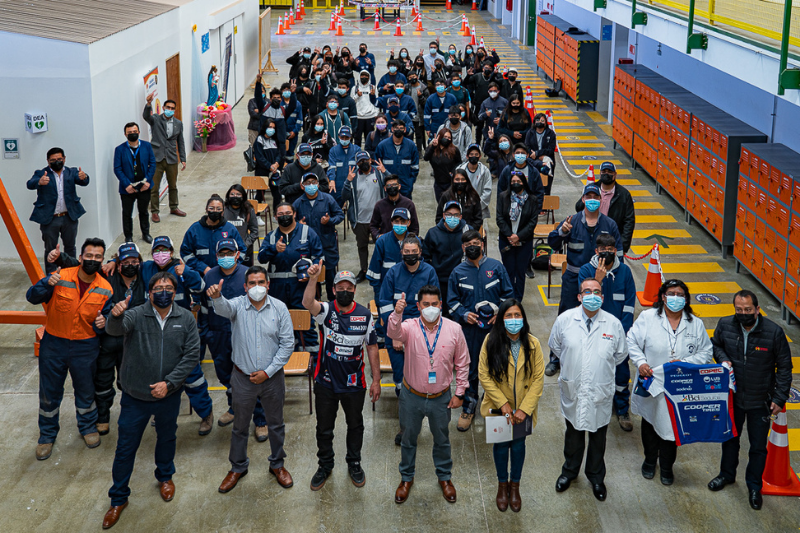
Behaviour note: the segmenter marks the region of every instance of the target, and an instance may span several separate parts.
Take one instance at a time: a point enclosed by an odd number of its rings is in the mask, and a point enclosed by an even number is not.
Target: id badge
[[[428,375],[428,383],[431,384],[436,384],[436,372],[431,371]]]

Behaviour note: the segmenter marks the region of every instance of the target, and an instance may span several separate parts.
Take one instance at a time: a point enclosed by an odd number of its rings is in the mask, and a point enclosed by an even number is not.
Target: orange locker
[[[745,263],[744,252],[744,236],[740,231],[736,231],[735,233],[733,253],[734,253],[734,257],[738,259],[741,263]]]
[[[773,253],[771,256],[775,262],[776,265],[783,265],[787,257],[788,241],[780,235],[776,234],[774,239],[773,246]]]
[[[793,246],[789,246],[788,251],[786,273],[791,276],[795,278],[800,278],[800,250],[799,250]]]
[[[793,314],[797,315],[797,309],[798,305],[797,296],[797,282],[789,276],[786,276],[785,280],[783,298],[783,303],[791,310]]]
[[[758,192],[757,187],[753,182],[748,182],[748,192],[747,205],[751,210],[755,212],[756,210]]]
[[[800,217],[797,213],[792,213],[791,217],[789,233],[789,241],[796,246],[800,248]]]
[[[756,218],[752,211],[748,211],[747,216],[744,227],[744,233],[747,239],[754,240],[755,228],[756,222]]]
[[[752,249],[753,250],[751,260],[750,258],[751,267],[748,269],[757,276],[760,271],[763,264],[763,258],[764,260],[763,252],[754,246]]]
[[[739,205],[748,205],[748,180],[741,175],[739,177],[738,186],[737,201]],[[690,168],[690,178],[693,171],[693,168]]]
[[[773,293],[776,297],[780,299],[783,294],[785,274],[778,264],[776,265],[773,272],[773,276],[771,282],[770,287]]]
[[[743,253],[743,259],[742,264],[747,268],[752,271],[751,266],[752,268],[752,261],[754,250],[752,242],[749,240],[744,240]]]
[[[750,171],[750,165],[749,161],[750,157],[750,152],[744,145],[741,149],[741,154],[739,162],[740,173],[744,175],[749,177]]]
[[[762,241],[766,236],[766,226],[764,221],[760,218],[755,218],[755,230],[753,234],[753,239],[754,243],[758,246],[763,246]]]
[[[774,264],[770,259],[765,257],[761,268],[759,277],[763,284],[770,288],[771,288],[771,284],[772,278],[774,271]]]

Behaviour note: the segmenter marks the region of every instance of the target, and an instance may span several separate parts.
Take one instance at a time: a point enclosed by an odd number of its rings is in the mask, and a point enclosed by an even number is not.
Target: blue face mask
[[[315,80],[316,82],[320,82],[321,78],[321,75],[315,75]]]
[[[395,74],[397,71],[397,67],[393,66],[391,66],[390,68],[389,66],[389,71],[391,74]]]
[[[302,156],[298,156],[299,161],[301,165],[305,166],[309,166],[311,164],[313,156],[309,155],[300,155]]]
[[[338,107],[338,103],[334,101],[330,102],[329,102],[327,106],[330,110],[336,110]]]
[[[395,90],[396,94],[398,95],[402,95],[404,92],[404,88],[400,87],[396,87]]]
[[[172,118],[174,115],[174,110],[168,109],[164,111],[164,115],[168,118]]]
[[[465,112],[463,111],[460,113],[461,117],[461,118],[465,118]]]
[[[316,132],[322,132],[324,129],[324,125],[315,125],[315,128],[314,128]]]
[[[508,150],[510,147],[510,143],[506,141],[504,141],[499,143],[499,148],[502,150]]]
[[[445,223],[450,230],[454,229],[458,226],[460,222],[460,218],[450,216],[446,216],[445,218],[444,216]]]
[[[267,128],[265,134],[266,132],[267,137],[272,137],[275,133],[275,129],[273,128]]]
[[[283,91],[282,93],[282,97],[285,99],[289,99],[291,96],[291,91]]]
[[[461,85],[461,81],[459,80],[452,80],[452,86],[457,88]]]
[[[395,114],[399,112],[399,106],[395,105],[393,105],[388,107],[388,111],[393,114]]]
[[[308,184],[310,185],[305,185],[305,193],[309,196],[314,196],[318,191],[318,185],[312,184]]]
[[[514,157],[516,163],[519,164],[523,164],[525,163],[527,159],[527,155],[523,154],[515,154]]]
[[[340,144],[344,147],[345,147],[349,146],[351,141],[348,139],[340,139]]]
[[[516,334],[520,332],[523,326],[523,318],[513,318],[511,319],[504,319],[504,324],[507,331],[511,334]]]
[[[430,48],[430,50],[429,51],[432,56],[437,54],[437,49],[435,48]]]
[[[393,230],[396,235],[403,235],[407,231],[407,227],[406,225],[398,224],[393,224]]]
[[[666,305],[669,310],[673,312],[679,312],[683,310],[685,306],[686,302],[685,298],[682,296],[674,296],[666,295]]]
[[[588,199],[584,201],[586,208],[589,212],[595,212],[600,208],[600,204],[601,204],[600,200],[594,199]]]
[[[303,53],[303,57],[306,59],[310,59],[311,55],[310,53]]]
[[[450,55],[456,55],[456,50],[452,49],[450,49],[449,52]]]
[[[469,55],[473,54],[473,50],[471,49],[466,49],[466,54]]]
[[[236,256],[226,256],[224,257],[218,257],[218,264],[221,268],[225,269],[229,269],[233,267],[236,263]]]
[[[445,86],[439,85],[435,87],[437,88],[436,89],[437,93],[442,94],[445,92]]]
[[[598,311],[602,305],[602,300],[601,296],[593,294],[588,295],[582,295],[582,304],[585,309],[590,312]]]

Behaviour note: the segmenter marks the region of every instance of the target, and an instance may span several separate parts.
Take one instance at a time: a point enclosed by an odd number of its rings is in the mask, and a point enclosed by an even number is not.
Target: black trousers
[[[360,147],[362,144],[362,138],[365,138],[368,134],[374,130],[375,118],[359,118],[353,132],[353,143]]]
[[[55,264],[47,262],[47,257],[50,251],[54,250],[60,239],[63,243],[62,253],[72,257],[77,257],[76,246],[76,240],[78,228],[78,221],[74,221],[67,215],[58,217],[54,217],[50,223],[46,225],[40,225],[44,247],[45,268],[46,274],[49,274],[58,268]]]
[[[339,267],[336,266],[326,266],[325,285],[326,294],[328,301],[332,301],[335,299],[334,280]]]
[[[663,439],[658,435],[654,427],[647,420],[642,419],[641,424],[641,432],[646,464],[654,468],[658,459],[662,473],[671,474],[676,459],[677,451],[677,446],[676,442]]]
[[[335,423],[340,403],[344,412],[347,426],[346,441],[346,462],[350,465],[360,463],[364,432],[363,415],[363,409],[367,390],[358,390],[346,393],[335,393],[332,389],[315,383],[314,388],[317,425],[316,430],[318,465],[330,473],[334,466],[334,456],[333,443]]]
[[[98,412],[98,423],[110,423],[110,410],[113,405],[115,394],[115,378],[119,371],[123,353],[123,348],[120,337],[108,338],[103,337],[101,341],[94,377],[95,399]],[[145,202],[145,206],[150,205]]]
[[[151,191],[149,190],[137,192],[133,194],[121,194],[123,235],[124,235],[126,242],[131,242],[133,234],[132,231],[132,217],[134,205],[136,202],[140,228],[143,236],[149,235],[150,227],[148,212],[148,207],[151,195]]]
[[[369,250],[368,246],[370,241],[371,235],[369,228],[369,223],[356,223],[352,228],[355,235],[359,259],[360,272],[361,271],[365,273],[368,270]]]
[[[762,478],[767,457],[767,450],[768,434],[770,427],[769,411],[766,405],[760,409],[748,410],[739,407],[734,404],[734,422],[739,436],[730,439],[722,444],[722,454],[720,470],[720,476],[731,482],[735,481],[739,458],[740,440],[741,432],[746,420],[749,443],[749,458],[745,474],[746,483],[749,490],[762,490]]]
[[[603,483],[606,472],[604,457],[608,424],[593,432],[588,432],[588,450],[586,454],[585,474],[592,484]],[[576,430],[569,420],[566,420],[566,426],[564,448],[565,461],[562,468],[562,475],[572,480],[578,476],[586,447],[585,431]]]
[[[423,153],[427,146],[427,135],[424,129],[424,123],[414,123],[414,135],[418,151],[421,153]]]

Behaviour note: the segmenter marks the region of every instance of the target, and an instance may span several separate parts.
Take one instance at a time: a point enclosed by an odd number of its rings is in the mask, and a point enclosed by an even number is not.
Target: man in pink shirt
[[[396,491],[395,502],[402,505],[407,499],[414,479],[417,442],[423,419],[427,416],[433,439],[433,459],[440,485],[445,499],[452,504],[456,501],[456,490],[451,481],[452,460],[449,433],[451,410],[461,407],[468,382],[470,358],[465,338],[461,328],[457,323],[441,316],[441,297],[439,287],[428,285],[421,287],[416,301],[422,317],[403,321],[402,317],[406,304],[404,292],[388,319],[387,336],[403,343],[405,350],[403,386],[400,390],[399,419],[403,428],[400,466],[401,482]],[[455,370],[456,394],[453,398],[450,389]]]

